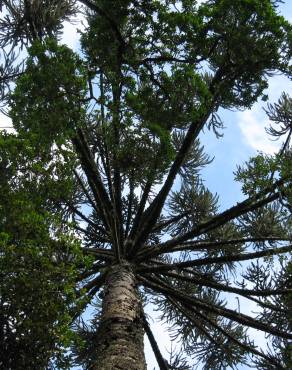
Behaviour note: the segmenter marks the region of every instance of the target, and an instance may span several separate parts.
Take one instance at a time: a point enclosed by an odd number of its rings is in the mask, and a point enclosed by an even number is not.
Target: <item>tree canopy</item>
[[[2,0],[0,26],[1,65],[0,74],[2,112],[11,117],[14,132],[0,132],[0,354],[0,366],[9,369],[60,369],[80,365],[85,369],[97,369],[105,343],[107,308],[120,288],[115,282],[133,280],[135,286],[132,295],[137,317],[125,318],[147,334],[160,369],[189,369],[199,363],[205,369],[228,369],[243,364],[260,369],[288,369],[291,364],[291,331],[292,285],[291,271],[292,231],[292,163],[291,159],[292,99],[285,92],[278,102],[267,104],[266,112],[271,124],[267,133],[284,141],[279,153],[273,155],[259,154],[238,167],[235,180],[241,182],[245,199],[226,210],[220,210],[218,196],[207,188],[201,170],[213,161],[205,152],[199,137],[203,129],[211,129],[219,138],[224,127],[218,109],[247,109],[260,99],[267,100],[268,78],[278,72],[291,78],[292,26],[278,13],[277,0],[208,0],[201,3],[193,0]],[[164,360],[144,309],[147,304],[154,304],[169,327],[173,339],[181,343],[182,351]],[[63,22],[72,20],[76,14],[84,14],[85,29],[81,33],[81,49],[78,53],[61,43]],[[230,308],[230,300],[236,295],[243,302],[257,304],[258,313],[254,315]],[[268,347],[259,348],[253,341],[250,328],[266,333]],[[84,322],[81,315],[90,305],[94,306],[91,321]]]

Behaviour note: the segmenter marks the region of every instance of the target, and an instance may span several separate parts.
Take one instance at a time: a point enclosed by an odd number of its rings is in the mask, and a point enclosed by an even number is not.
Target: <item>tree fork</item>
[[[126,262],[122,261],[121,263],[111,267],[106,277],[100,322],[98,330],[97,352],[96,361],[92,368],[96,370],[110,370],[114,369],[125,370],[146,370],[146,364],[144,354],[144,336],[143,319],[141,315],[141,311],[142,307],[137,288],[136,279],[130,265]]]

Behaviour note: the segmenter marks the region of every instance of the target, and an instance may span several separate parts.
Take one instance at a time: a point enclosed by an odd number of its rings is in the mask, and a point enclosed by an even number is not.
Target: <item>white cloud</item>
[[[9,132],[7,133],[12,133],[16,131],[12,128],[12,123],[11,119],[4,114],[2,113],[0,113],[0,131],[6,130],[5,131]]]
[[[272,154],[278,151],[281,145],[281,140],[274,141],[266,132],[264,128],[269,126],[270,124],[267,116],[262,108],[265,104],[258,102],[252,109],[243,112],[237,113],[238,122],[244,143],[254,150],[264,152],[268,154]],[[269,82],[268,94],[270,103],[276,103],[284,90],[286,92],[292,96],[292,88],[291,83],[285,76],[276,76],[271,78]]]
[[[85,16],[81,14],[78,14],[77,16],[73,18],[71,22],[65,21],[67,22],[64,22],[63,34],[61,40],[64,43],[72,49],[76,51],[79,47],[80,33],[79,35],[78,30],[83,31],[85,27],[86,23]]]
[[[281,144],[281,141],[274,141],[269,138],[265,130],[269,123],[263,113],[259,112],[257,108],[251,110],[238,113],[238,122],[245,144],[246,144],[256,151],[260,151],[268,154],[272,154],[278,151]]]

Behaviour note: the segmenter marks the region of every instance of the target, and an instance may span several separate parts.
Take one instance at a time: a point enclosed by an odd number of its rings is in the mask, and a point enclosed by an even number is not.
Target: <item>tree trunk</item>
[[[101,318],[98,330],[98,337],[97,350],[98,354],[96,363],[94,367],[95,370],[111,370],[115,369],[124,370],[146,370],[146,365],[144,353],[144,343],[143,338],[144,336],[143,323],[141,316],[141,303],[136,286],[136,280],[130,265],[125,263],[120,265],[113,266],[107,276],[104,293]]]

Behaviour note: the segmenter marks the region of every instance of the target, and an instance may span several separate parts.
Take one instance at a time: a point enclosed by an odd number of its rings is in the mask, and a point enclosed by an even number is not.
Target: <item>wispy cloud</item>
[[[1,131],[5,130],[6,132],[11,133],[15,132],[15,131],[12,126],[12,122],[11,119],[4,114],[2,113],[0,113],[0,131]]]
[[[248,146],[255,151],[261,151],[268,154],[272,154],[278,151],[281,145],[281,140],[276,141],[267,134],[265,130],[270,124],[269,120],[262,107],[267,105],[260,102],[255,104],[251,110],[237,113],[238,124],[241,131],[244,144]],[[288,79],[283,76],[278,76],[271,79],[268,91],[269,101],[273,103],[277,102],[283,91],[284,91],[291,95],[292,91],[291,82],[290,85]]]
[[[280,146],[280,141],[272,141],[268,136],[265,130],[269,123],[266,117],[263,117],[263,114],[256,108],[251,110],[238,113],[239,118],[238,122],[241,132],[243,136],[244,143],[249,146],[254,150],[263,152],[268,154],[272,154],[278,151]]]
[[[86,23],[85,16],[81,14],[79,14],[74,18],[73,18],[71,22],[68,22],[68,21],[64,23],[63,34],[61,39],[63,43],[64,43],[74,50],[77,50],[79,47],[80,35],[78,31],[83,31],[85,27]]]

